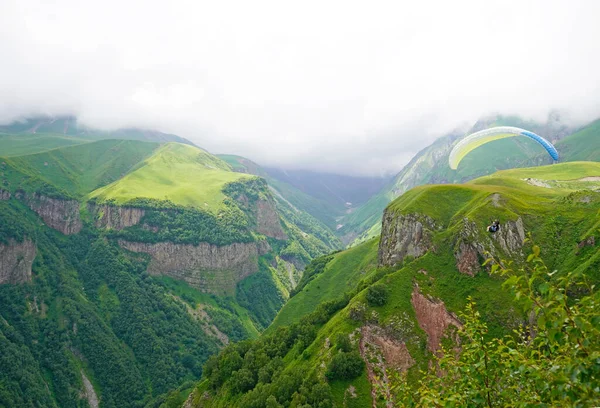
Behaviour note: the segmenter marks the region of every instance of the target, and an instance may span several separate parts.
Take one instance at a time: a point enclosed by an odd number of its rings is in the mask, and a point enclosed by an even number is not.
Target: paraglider
[[[481,146],[489,142],[505,138],[518,136],[527,137],[539,143],[548,153],[554,161],[558,161],[559,155],[555,147],[548,141],[542,137],[532,132],[517,127],[501,126],[487,129],[471,134],[467,136],[456,144],[450,154],[449,159],[449,165],[451,169],[456,170],[462,159],[472,151]]]
[[[487,227],[487,231],[491,233],[493,233],[497,232],[500,228],[500,224],[498,220],[495,220],[492,224]]]

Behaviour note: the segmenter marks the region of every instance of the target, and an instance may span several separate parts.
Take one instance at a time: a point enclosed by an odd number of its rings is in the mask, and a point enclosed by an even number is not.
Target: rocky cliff
[[[143,208],[139,208],[122,206],[102,205],[88,204],[88,209],[94,216],[96,228],[106,228],[118,230],[132,226],[137,225],[145,214],[145,210]]]
[[[38,193],[22,195],[19,196],[24,199],[28,206],[40,216],[48,226],[61,232],[67,235],[78,233],[82,227],[82,223],[80,217],[79,202],[75,200],[70,200],[58,199],[45,196]]]
[[[444,302],[432,298],[424,295],[420,291],[418,285],[415,286],[411,296],[411,301],[418,323],[422,330],[426,332],[428,340],[428,350],[433,353],[438,353],[440,348],[442,338],[448,334],[447,329],[451,326],[458,328],[462,327],[462,324],[455,315],[450,313],[446,308]]]
[[[257,201],[256,208],[256,216],[257,232],[258,232],[266,236],[280,240],[287,240],[288,238],[282,228],[279,216],[275,208],[274,202],[270,200],[261,199]]]
[[[423,255],[429,250],[433,248],[432,237],[432,231],[436,230],[436,225],[433,219],[427,216],[416,214],[397,214],[389,209],[384,213],[382,225],[382,231],[378,254],[379,264],[383,266],[392,266],[403,261],[405,257],[418,257]]]
[[[525,237],[525,229],[521,216],[514,221],[508,221],[502,224],[500,230],[494,234],[490,234],[484,231],[473,222],[465,218],[462,222],[462,226],[458,235],[454,253],[457,269],[462,273],[473,276],[480,270],[483,262],[491,255],[495,257],[502,256],[507,256],[511,258],[523,258],[522,250]]]
[[[154,244],[133,242],[119,240],[120,246],[130,251],[149,254],[151,258],[148,268],[148,273],[155,275],[166,275],[186,282],[204,292],[223,294],[224,292],[231,293],[235,290],[236,283],[248,276],[258,271],[258,256],[266,249],[255,243],[236,243],[224,246],[219,246],[202,243],[198,245],[186,245],[163,242]]]
[[[32,265],[37,252],[35,244],[31,240],[27,239],[20,243],[11,239],[7,244],[0,244],[0,284],[9,283],[13,284],[27,282],[31,280],[32,272]]]

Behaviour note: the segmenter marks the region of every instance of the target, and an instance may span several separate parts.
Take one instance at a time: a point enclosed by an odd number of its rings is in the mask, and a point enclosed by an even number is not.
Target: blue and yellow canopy
[[[558,161],[559,155],[555,147],[548,141],[542,137],[532,132],[516,127],[501,126],[487,129],[468,135],[457,143],[451,152],[449,158],[449,164],[451,169],[456,169],[463,158],[473,150],[489,142],[500,139],[519,136],[527,137],[534,140],[540,144],[548,153],[552,157],[554,161]]]

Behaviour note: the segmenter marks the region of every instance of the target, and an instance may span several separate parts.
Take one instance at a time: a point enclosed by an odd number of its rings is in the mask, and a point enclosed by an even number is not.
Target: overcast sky
[[[600,0],[581,1],[455,1],[293,1],[188,1],[62,0],[50,1],[0,0],[0,123],[33,114],[75,114],[88,125],[105,128],[132,126],[154,128],[183,136],[214,153],[238,153],[265,165],[322,170],[352,174],[378,174],[398,171],[416,152],[442,134],[492,112],[521,115],[542,121],[551,109],[563,110],[576,125],[600,116]]]

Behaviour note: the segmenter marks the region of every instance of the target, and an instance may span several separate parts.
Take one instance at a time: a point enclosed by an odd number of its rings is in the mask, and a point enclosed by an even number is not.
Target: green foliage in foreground
[[[474,303],[470,301],[461,317],[465,325],[459,330],[460,342],[459,354],[453,347],[445,347],[436,367],[424,373],[417,390],[412,390],[404,377],[399,380],[395,389],[395,405],[411,407],[461,407],[465,406],[502,407],[556,406],[569,407],[598,406],[600,401],[600,295],[594,286],[589,284],[585,275],[579,272],[560,275],[550,271],[539,257],[540,249],[535,245],[526,267],[516,271],[510,268],[499,268],[499,273],[506,278],[503,286],[514,293],[516,303],[526,312],[531,312],[534,323],[515,331],[514,336],[487,340],[487,325],[482,321]]]

